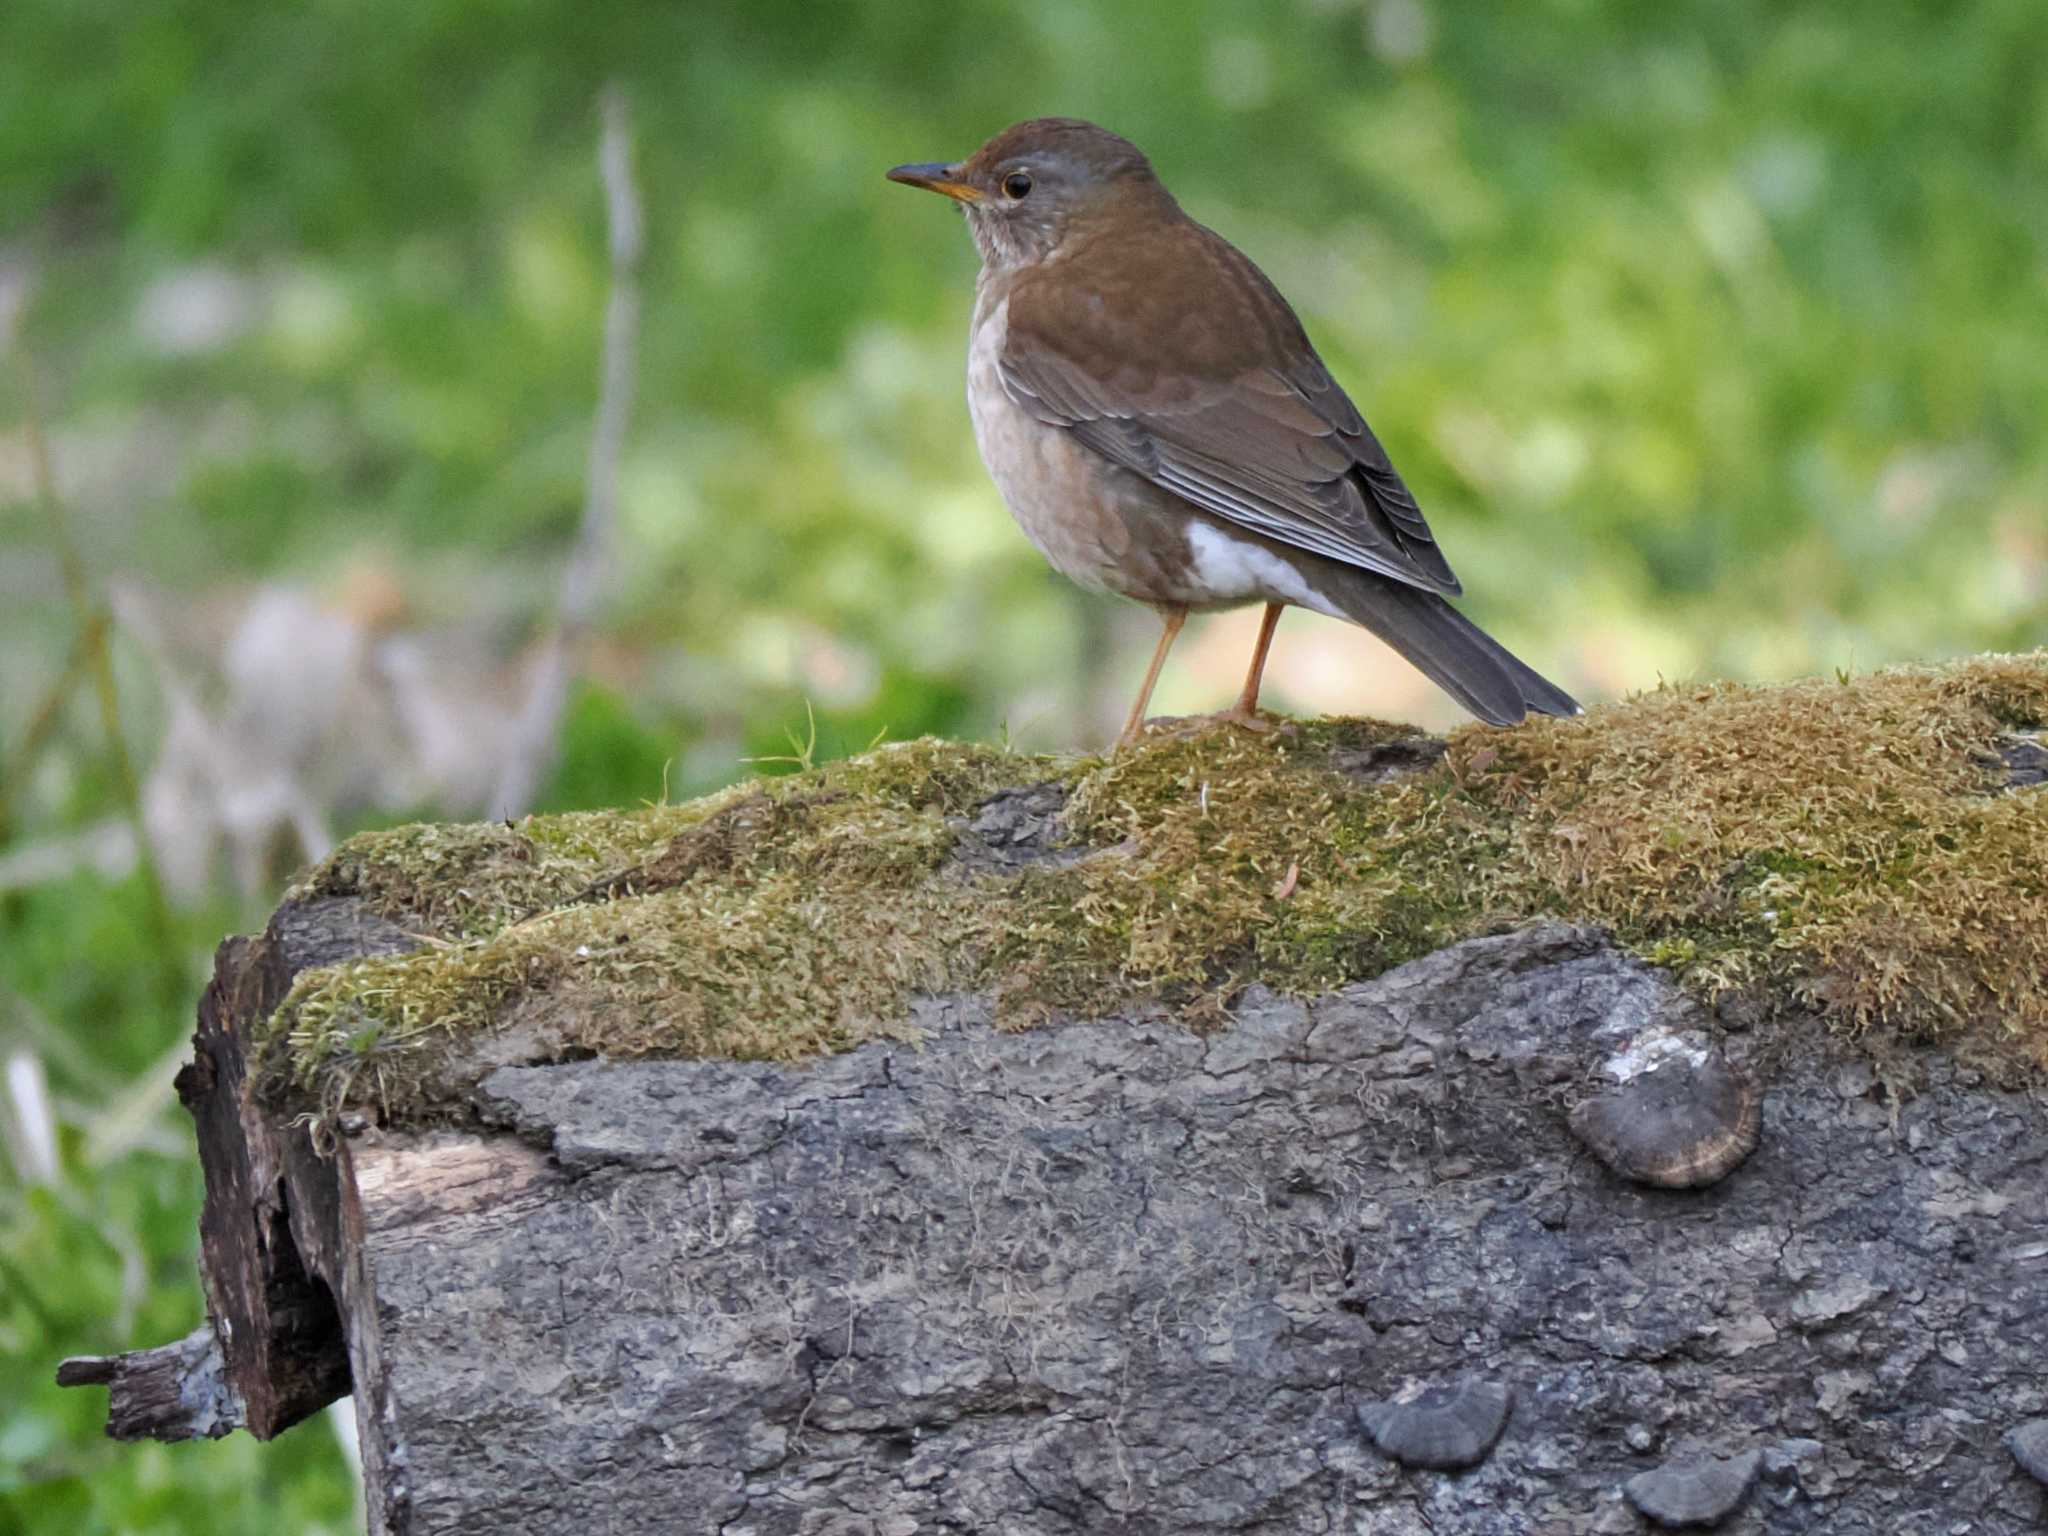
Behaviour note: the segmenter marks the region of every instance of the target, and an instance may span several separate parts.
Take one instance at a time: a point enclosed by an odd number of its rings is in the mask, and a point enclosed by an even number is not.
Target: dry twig
[[[552,762],[574,662],[608,579],[616,502],[618,462],[629,417],[640,306],[639,271],[644,246],[642,209],[632,176],[629,110],[624,91],[615,84],[603,93],[599,167],[606,195],[612,286],[607,305],[598,404],[587,464],[584,516],[565,571],[556,628],[537,659],[528,696],[513,729],[490,812],[493,819],[524,814]]]

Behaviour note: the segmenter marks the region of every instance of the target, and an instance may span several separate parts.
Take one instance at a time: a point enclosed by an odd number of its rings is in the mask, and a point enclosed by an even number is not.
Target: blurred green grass
[[[892,162],[962,154],[1008,120],[1050,111],[1092,116],[1136,138],[1189,206],[1272,272],[1417,489],[1485,621],[1547,671],[1592,697],[1693,673],[1759,678],[2041,643],[2048,613],[2048,19],[2038,2],[1540,0],[1518,7],[1384,0],[615,5],[513,0],[324,0],[287,10],[203,1],[13,0],[0,12],[0,288],[25,292],[12,343],[39,367],[67,514],[98,580],[138,579],[200,616],[275,581],[331,592],[366,561],[399,585],[410,622],[476,627],[504,652],[545,627],[580,511],[607,273],[593,102],[611,80],[630,91],[650,234],[636,407],[622,469],[617,579],[541,805],[557,809],[686,795],[781,753],[815,708],[821,757],[928,730],[1056,745],[1095,740],[1145,656],[1140,617],[1125,644],[1016,537],[974,457],[960,392],[973,257],[950,216],[880,179]],[[196,1324],[195,1181],[167,1102],[139,1145],[106,1156],[93,1132],[185,1035],[211,941],[261,919],[260,895],[182,904],[166,956],[136,881],[84,870],[0,897],[0,1044],[42,1061],[63,1117],[55,1182],[0,1177],[0,1532],[341,1530],[351,1517],[345,1469],[322,1423],[271,1446],[111,1447],[97,1438],[101,1396],[49,1385],[57,1357],[161,1343]],[[75,629],[29,487],[19,372],[0,373],[0,763],[59,670]],[[4,807],[0,854],[118,816],[93,712],[81,692]],[[1351,662],[1328,688],[1286,665],[1320,632],[1291,619],[1276,666],[1278,699],[1400,708]],[[147,765],[167,709],[150,665],[128,635],[117,648],[131,746]],[[1213,706],[1234,681],[1170,671],[1167,703]],[[431,802],[340,807],[338,825],[444,809]]]
[[[52,1372],[62,1355],[110,1353],[180,1338],[204,1320],[195,1267],[200,1178],[180,1113],[151,1105],[154,1135],[140,1146],[106,1134],[109,1112],[173,1045],[186,1038],[203,955],[238,915],[222,902],[180,914],[177,935],[186,987],[169,997],[141,883],[81,876],[0,902],[0,1025],[13,1047],[40,1050],[64,1117],[55,1180],[0,1179],[0,1533],[347,1532],[353,1512],[352,1477],[329,1425],[318,1419],[263,1447],[243,1436],[187,1446],[119,1445],[104,1438],[105,1393],[57,1389]]]

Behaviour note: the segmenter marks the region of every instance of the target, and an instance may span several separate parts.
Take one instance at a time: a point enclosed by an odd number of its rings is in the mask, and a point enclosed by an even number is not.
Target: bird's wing
[[[1268,537],[1438,593],[1460,590],[1419,509],[1376,437],[1316,354],[1289,305],[1251,262],[1220,237],[1189,220],[1154,226],[1136,242],[1104,239],[1020,277],[1011,289],[1000,375],[1010,398],[1040,421],[1070,431],[1089,447],[1207,511]],[[1145,282],[1145,274],[1172,270],[1172,284]]]

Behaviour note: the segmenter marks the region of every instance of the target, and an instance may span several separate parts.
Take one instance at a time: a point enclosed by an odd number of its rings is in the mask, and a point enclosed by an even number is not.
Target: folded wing
[[[1247,258],[1205,228],[1184,222],[1154,237],[1196,242],[1198,281],[1190,292],[1169,296],[1132,289],[1122,278],[1129,256],[1105,250],[1060,272],[1058,285],[1020,283],[1011,296],[1001,376],[1011,398],[1041,421],[1070,431],[1090,448],[1221,518],[1268,537],[1434,592],[1454,594],[1460,589],[1419,508],[1366,423],[1314,352],[1291,309]],[[1090,265],[1117,278],[1091,284]]]

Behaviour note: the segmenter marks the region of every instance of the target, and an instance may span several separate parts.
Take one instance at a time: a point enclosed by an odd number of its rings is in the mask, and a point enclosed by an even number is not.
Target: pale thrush
[[[1165,627],[1120,741],[1135,740],[1166,653],[1189,612],[1265,602],[1263,622],[1239,702],[1221,717],[1256,727],[1259,682],[1279,612],[1289,603],[1351,621],[1379,636],[1481,720],[1507,726],[1534,712],[1571,715],[1579,706],[1444,601],[1461,590],[1419,509],[1373,432],[1322,363],[1292,308],[1247,256],[1185,214],[1134,144],[1086,121],[1048,117],[1009,127],[963,162],[899,165],[887,176],[958,200],[981,257],[969,351],[968,401],[981,456],[1020,526],[1055,568],[1081,585],[1144,602],[1160,613]]]

